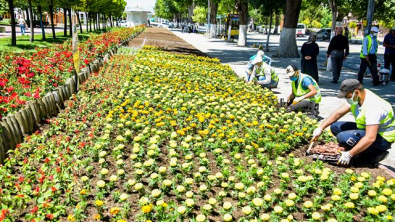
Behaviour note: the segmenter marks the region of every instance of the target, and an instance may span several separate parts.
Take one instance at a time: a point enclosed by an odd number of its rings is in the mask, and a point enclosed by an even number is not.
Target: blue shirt
[[[367,37],[366,36],[363,40],[363,55],[365,55],[365,56],[369,54],[376,54],[376,51],[378,46],[377,37],[374,37],[374,36],[370,34],[372,40],[372,44],[370,49],[368,49],[368,42],[369,42]]]
[[[384,39],[384,42],[388,44],[389,45],[390,45],[394,46],[395,44],[395,37],[390,33],[386,35]],[[393,48],[386,47],[385,50],[385,54],[395,54],[395,49]]]
[[[303,90],[307,90],[310,85],[314,83],[313,82],[311,78],[312,77],[305,77],[305,79],[304,77],[301,85]],[[298,78],[298,79],[295,85],[297,86],[300,79],[299,80],[300,76],[300,74]]]

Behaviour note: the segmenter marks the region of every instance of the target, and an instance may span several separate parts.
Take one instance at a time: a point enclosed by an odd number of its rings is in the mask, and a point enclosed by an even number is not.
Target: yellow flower
[[[67,220],[70,221],[76,221],[74,215],[70,214],[69,216],[68,214]]]
[[[103,206],[104,202],[100,200],[96,200],[95,202],[96,206],[100,207]]]
[[[350,202],[348,202],[344,204],[346,208],[350,208],[351,209],[355,207],[354,203]]]
[[[183,206],[181,206],[177,208],[177,212],[182,215],[183,214],[186,212],[186,208]]]
[[[313,204],[311,201],[308,201],[304,202],[303,206],[306,208],[310,208],[314,205]]]
[[[333,201],[337,201],[341,199],[342,198],[338,195],[332,195],[331,198]]]
[[[121,219],[122,220],[117,220],[117,222],[127,222],[127,220]]]
[[[153,207],[153,205],[151,204],[147,205],[144,205],[142,208],[142,212],[146,214],[151,212]]]
[[[392,190],[388,188],[385,188],[382,192],[384,195],[389,196],[392,194]]]
[[[94,217],[94,220],[100,220],[101,218],[100,214],[95,214],[97,215],[94,215],[93,219]]]
[[[247,206],[242,208],[242,212],[246,215],[249,215],[250,214],[252,210],[250,206]]]
[[[275,206],[274,208],[274,212],[278,214],[281,214],[283,212],[283,208],[280,206]]]
[[[357,193],[350,193],[350,195],[349,196],[351,200],[355,200],[359,198],[359,194]]]
[[[110,209],[110,214],[112,215],[116,215],[120,212],[120,208],[116,207],[114,207]]]
[[[233,205],[229,202],[225,202],[223,203],[223,207],[225,210],[229,210],[232,206]]]
[[[294,201],[289,199],[285,200],[285,203],[287,207],[291,207],[295,205]]]
[[[376,206],[376,210],[377,210],[381,213],[386,211],[387,209],[388,208],[384,205],[378,205],[380,206]]]
[[[372,197],[376,196],[377,192],[376,194],[376,191],[372,190],[369,190],[368,193],[368,195]]]
[[[383,203],[387,203],[387,201],[388,201],[386,197],[382,195],[381,194],[378,198],[379,201]]]
[[[260,217],[261,220],[265,221],[269,221],[270,219],[270,215],[266,213],[263,213]]]
[[[204,215],[200,214],[198,216],[197,214],[196,221],[198,222],[202,222],[206,220],[206,217]]]
[[[258,207],[262,206],[263,202],[264,201],[260,198],[254,198],[253,200],[253,204],[257,207]]]

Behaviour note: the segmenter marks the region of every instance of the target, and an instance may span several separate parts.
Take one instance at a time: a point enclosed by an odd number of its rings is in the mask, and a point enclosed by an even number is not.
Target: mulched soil
[[[178,54],[184,54],[189,55],[191,54],[199,56],[207,56],[206,54],[200,51],[180,38],[175,35],[170,31],[164,28],[151,27],[147,27],[143,33],[136,38],[129,42],[129,47],[141,47],[143,43],[146,45],[161,47],[165,51]],[[145,44],[144,42],[145,39]]]
[[[182,39],[178,37],[168,30],[163,28],[146,28],[145,31],[136,38],[132,40],[129,44],[130,47],[141,47],[142,43],[146,40],[145,45],[149,45],[163,48],[164,51],[180,54],[192,54],[200,56],[208,56],[191,45],[186,42]],[[377,166],[368,165],[366,166],[359,166],[354,168],[356,173],[367,172],[371,174],[373,178],[380,175],[389,178],[393,177],[385,170],[377,168]],[[339,148],[338,144],[332,143],[326,144],[320,144],[313,149],[316,150],[323,150],[326,152],[332,153]],[[295,156],[300,158],[307,159],[308,163],[314,161],[306,155],[308,145],[301,147],[296,149],[292,152]],[[328,164],[324,164],[328,167],[335,172],[339,174],[345,173],[345,170],[348,168],[335,166]],[[340,147],[343,151],[344,148]]]

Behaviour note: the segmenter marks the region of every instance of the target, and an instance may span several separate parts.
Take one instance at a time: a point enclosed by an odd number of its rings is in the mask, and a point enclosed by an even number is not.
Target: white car
[[[296,35],[297,37],[302,36],[304,36],[306,33],[306,25],[302,23],[298,23],[297,26],[296,31]]]
[[[118,22],[119,26],[122,27],[128,27],[128,24],[126,20],[122,20]]]

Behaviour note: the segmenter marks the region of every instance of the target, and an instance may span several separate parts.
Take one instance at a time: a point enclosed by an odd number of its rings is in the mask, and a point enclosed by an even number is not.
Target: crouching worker
[[[320,89],[316,81],[309,75],[300,73],[296,65],[289,65],[286,70],[286,73],[292,82],[291,83],[292,87],[292,91],[291,95],[287,98],[288,108],[291,111],[306,111],[313,107],[314,115],[318,115],[318,105],[321,100],[321,96]]]
[[[263,62],[267,63],[267,64],[271,65],[271,58],[264,55],[264,51],[260,50],[256,54],[251,57],[250,57],[249,61],[247,65],[246,72],[246,82],[250,82],[251,75],[256,75]]]
[[[395,141],[395,119],[393,110],[391,104],[386,101],[367,89],[364,89],[363,85],[357,80],[353,79],[345,79],[340,86],[340,91],[337,97],[346,99],[346,102],[331,114],[326,120],[321,123],[320,127],[314,130],[313,135],[313,140],[318,139],[324,129],[329,126],[332,132],[337,138],[339,144],[345,147],[346,151],[342,153],[337,165],[348,166],[353,159],[352,164],[374,164],[379,162],[387,156],[392,143]],[[349,122],[337,121],[342,117],[351,110],[356,122]]]
[[[267,63],[263,62],[261,66],[256,75],[252,74],[250,77],[249,83],[253,83],[255,79],[259,85],[263,88],[267,88],[269,89],[276,88],[278,84],[279,80],[279,78],[277,74],[273,68],[269,65]]]

